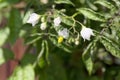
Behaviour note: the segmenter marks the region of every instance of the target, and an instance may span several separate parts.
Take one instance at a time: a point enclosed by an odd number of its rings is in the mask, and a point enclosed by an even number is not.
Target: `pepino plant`
[[[111,80],[116,79],[114,80],[119,80],[120,72],[119,68],[120,64],[120,0],[16,0],[12,1],[8,0],[0,0],[0,16],[4,16],[8,19],[8,23],[4,27],[0,29],[0,47],[1,45],[0,52],[0,64],[2,64],[6,61],[14,58],[13,54],[11,50],[6,51],[3,46],[7,42],[13,45],[18,38],[23,38],[27,47],[24,55],[19,62],[20,63],[16,68],[13,73],[8,80]],[[4,10],[8,13],[3,14]],[[23,6],[21,8],[20,2]]]

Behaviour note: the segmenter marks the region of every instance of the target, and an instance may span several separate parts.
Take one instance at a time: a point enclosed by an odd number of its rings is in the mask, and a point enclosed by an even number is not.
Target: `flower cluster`
[[[62,39],[68,39],[69,35],[69,32],[67,28],[63,28],[62,30],[58,30],[58,35],[59,35],[58,39],[58,43],[60,43],[64,40]],[[58,17],[54,19],[54,26],[57,27],[59,26],[62,20],[60,17]]]
[[[93,30],[89,28],[86,28],[86,27],[82,25],[82,28],[80,32],[81,36],[84,40],[85,41],[86,40],[90,40],[90,37],[93,36],[94,36]],[[69,30],[66,28],[61,28],[63,29],[56,30],[58,34],[59,38],[58,36],[58,43],[61,43],[64,39],[68,39],[69,37]],[[27,21],[27,23],[33,24],[31,25],[34,26],[39,22],[40,17],[41,16],[35,13],[32,13]],[[54,25],[54,28],[58,28],[58,25],[59,27],[62,21],[61,17],[56,17],[56,19],[55,17],[53,21]],[[46,21],[41,18],[42,23],[40,24],[40,28],[41,30],[45,30],[47,27],[47,21]],[[78,45],[79,43],[78,39],[77,41],[76,39],[75,44]]]

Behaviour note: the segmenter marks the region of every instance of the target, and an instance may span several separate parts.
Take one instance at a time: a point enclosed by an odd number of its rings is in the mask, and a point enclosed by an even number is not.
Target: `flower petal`
[[[41,15],[35,14],[37,13],[32,13],[27,21],[27,23],[33,24],[31,25],[34,26],[38,23],[40,16]]]
[[[92,29],[84,27],[83,27],[80,33],[82,37],[84,40],[84,42],[86,38],[86,40],[90,40],[91,35],[94,36],[94,34],[92,30]]]
[[[58,17],[54,19],[54,24],[55,26],[59,26],[61,22],[61,18],[59,17]]]
[[[64,30],[59,30],[58,33],[59,36],[61,36],[66,39],[69,37],[69,32],[67,28],[62,29]]]

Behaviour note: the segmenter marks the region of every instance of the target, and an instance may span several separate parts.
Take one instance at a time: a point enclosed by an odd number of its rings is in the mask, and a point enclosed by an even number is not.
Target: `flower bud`
[[[75,40],[75,45],[79,45],[79,41],[77,40]]]
[[[41,30],[45,30],[47,28],[47,24],[48,23],[45,22],[41,23],[40,28]]]
[[[40,0],[41,3],[46,4],[48,3],[48,0]]]
[[[41,18],[41,22],[45,22],[45,16],[44,16],[42,17]]]

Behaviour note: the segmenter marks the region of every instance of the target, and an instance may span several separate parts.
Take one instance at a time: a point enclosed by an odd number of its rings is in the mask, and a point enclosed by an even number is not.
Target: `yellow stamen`
[[[58,39],[58,43],[62,43],[64,38],[61,36],[59,36]]]

